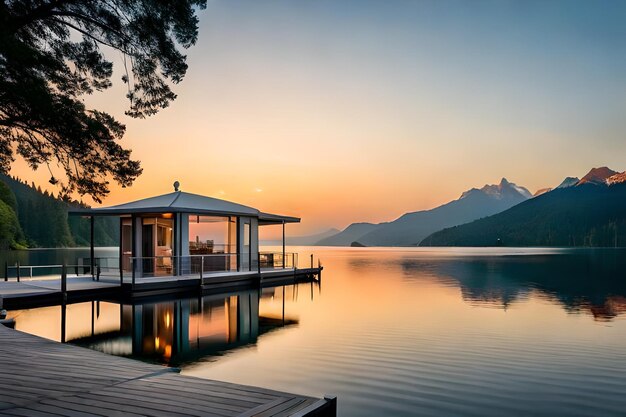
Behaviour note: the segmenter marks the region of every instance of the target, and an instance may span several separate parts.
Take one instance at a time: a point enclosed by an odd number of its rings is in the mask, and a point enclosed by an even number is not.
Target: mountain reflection
[[[97,332],[66,341],[110,354],[136,357],[177,366],[187,363],[208,360],[227,351],[246,346],[255,345],[260,335],[288,326],[292,326],[298,323],[297,319],[286,317],[284,311],[285,297],[297,297],[297,291],[291,286],[238,292],[225,295],[206,296],[168,301],[119,305],[120,322],[119,329]],[[264,300],[275,300],[283,306],[264,314],[260,314],[260,303]],[[98,308],[98,303],[94,302],[92,308]],[[67,324],[72,325],[71,318]]]
[[[484,256],[430,259],[406,258],[400,262],[405,278],[411,280],[426,276],[435,278],[444,284],[459,286],[464,301],[475,305],[506,308],[512,303],[525,300],[532,294],[538,294],[545,299],[558,303],[568,312],[587,312],[599,321],[609,321],[626,312],[626,281],[624,277],[626,269],[626,251],[608,249],[591,251],[571,251],[560,254],[509,256]]]

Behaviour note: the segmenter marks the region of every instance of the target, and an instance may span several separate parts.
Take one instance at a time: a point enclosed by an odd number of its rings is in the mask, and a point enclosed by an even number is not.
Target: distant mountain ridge
[[[308,246],[315,245],[318,241],[327,237],[332,236],[340,232],[341,231],[335,228],[332,228],[327,230],[320,233],[310,235],[298,236],[286,236],[285,240],[287,245],[298,246]],[[271,241],[271,243],[278,244],[278,241]]]
[[[349,246],[363,236],[379,227],[379,224],[367,223],[353,223],[344,230],[320,240],[314,243],[319,246]]]
[[[605,167],[591,169],[582,179],[575,182],[570,177],[555,189],[523,202],[500,213],[462,225],[446,228],[430,235],[421,242],[421,246],[493,246],[497,245],[514,246],[626,246],[626,172],[620,173]]]
[[[606,184],[607,179],[619,173],[612,170],[607,167],[601,167],[599,168],[593,168],[575,185],[579,185],[587,183]]]
[[[500,212],[532,197],[531,193],[525,188],[521,187],[502,178],[499,184],[486,185],[479,189],[473,188],[463,193],[458,199],[433,209],[407,213],[393,221],[379,224],[365,223],[353,223],[340,233],[321,240],[316,244],[326,246],[349,246],[354,242],[368,246],[416,246],[428,235],[443,228],[461,224]]]
[[[566,177],[556,188],[558,189],[572,187],[570,186],[575,186],[580,180],[579,178],[575,177]]]
[[[553,191],[552,190],[552,188],[548,187],[547,188],[543,188],[536,191],[533,195],[533,197],[536,197],[547,192]]]

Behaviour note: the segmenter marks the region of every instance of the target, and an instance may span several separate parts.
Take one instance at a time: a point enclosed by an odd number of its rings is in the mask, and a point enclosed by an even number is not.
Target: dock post
[[[135,272],[136,267],[136,263],[135,261],[136,259],[131,258],[132,277],[132,282],[131,287],[133,292],[135,288],[135,282],[136,270]]]
[[[64,304],[67,300],[67,268],[65,262],[63,262],[61,272],[61,289],[63,302]]]
[[[18,260],[16,263],[16,274],[17,282],[20,282],[20,263]]]
[[[321,292],[321,288],[322,272],[322,268],[320,259],[318,257],[318,280],[320,292]]]
[[[95,222],[94,217],[92,214],[90,217],[90,269],[92,280],[95,279]]]
[[[332,395],[324,395],[324,399],[327,403],[326,409],[328,413],[328,415],[332,415],[336,416],[337,414],[337,397]]]
[[[314,255],[312,253],[310,257],[311,259],[311,269],[313,269],[314,261],[314,257],[313,259]]]
[[[204,256],[201,256],[200,274],[200,278],[201,282],[200,284],[202,285],[203,274],[204,266]]]
[[[66,301],[64,300],[61,306],[61,343],[65,343],[66,341],[66,319],[67,315],[66,306]]]
[[[282,224],[282,269],[285,269],[285,226],[285,222],[283,219]]]
[[[124,285],[123,284],[123,254],[121,248],[121,242],[120,245],[120,253],[118,263],[119,267],[120,281],[120,286]],[[120,235],[121,237],[121,232]]]
[[[6,261],[5,264],[5,276],[4,278],[5,282],[8,281],[9,269],[8,265],[8,261]]]
[[[285,324],[285,287],[283,284],[282,291],[282,325],[284,328]]]

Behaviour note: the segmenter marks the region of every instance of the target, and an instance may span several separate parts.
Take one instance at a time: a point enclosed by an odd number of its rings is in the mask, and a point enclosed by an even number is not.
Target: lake
[[[307,284],[129,305],[103,301],[67,305],[67,341],[109,353],[180,366],[182,374],[259,386],[315,396],[338,395],[340,416],[624,416],[626,405],[626,249],[526,249],[414,248],[406,249],[350,248],[293,248],[302,254],[316,253],[324,265],[321,285]],[[60,341],[61,306],[8,312],[20,330]]]

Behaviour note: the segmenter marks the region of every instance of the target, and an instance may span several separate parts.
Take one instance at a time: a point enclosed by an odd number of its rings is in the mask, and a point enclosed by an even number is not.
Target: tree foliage
[[[15,222],[18,228],[15,239],[17,243],[31,247],[45,247],[50,248],[59,247],[88,246],[90,242],[90,224],[88,219],[84,219],[79,216],[68,216],[68,208],[73,207],[86,207],[78,202],[66,198],[62,199],[41,190],[33,184],[29,185],[17,178],[0,175],[0,201],[11,207],[11,201],[15,201],[17,208]],[[119,244],[119,219],[115,217],[95,217],[95,246],[115,246]],[[11,224],[13,220],[9,217],[1,217],[0,222],[0,231],[5,229],[11,230]],[[0,233],[0,246],[3,237]]]
[[[21,248],[25,246],[26,242],[17,215],[17,206],[18,208],[16,197],[10,188],[4,183],[0,181],[0,249],[17,248]]]
[[[86,108],[82,96],[107,89],[112,85],[113,64],[102,51],[109,50],[112,56],[121,53],[124,67],[122,81],[126,83],[129,106],[126,114],[137,119],[152,115],[176,98],[170,84],[182,81],[187,69],[186,58],[179,49],[191,47],[198,37],[198,20],[195,10],[206,7],[206,0],[3,0],[0,4],[0,171],[7,173],[16,156],[23,157],[34,170],[45,163],[51,171],[51,184],[60,183],[62,195],[76,192],[89,195],[99,202],[108,193],[109,177],[124,187],[129,185],[142,173],[139,162],[131,159],[131,152],[118,143],[126,127],[106,112]],[[66,177],[61,181],[53,175],[51,164],[59,166]]]

